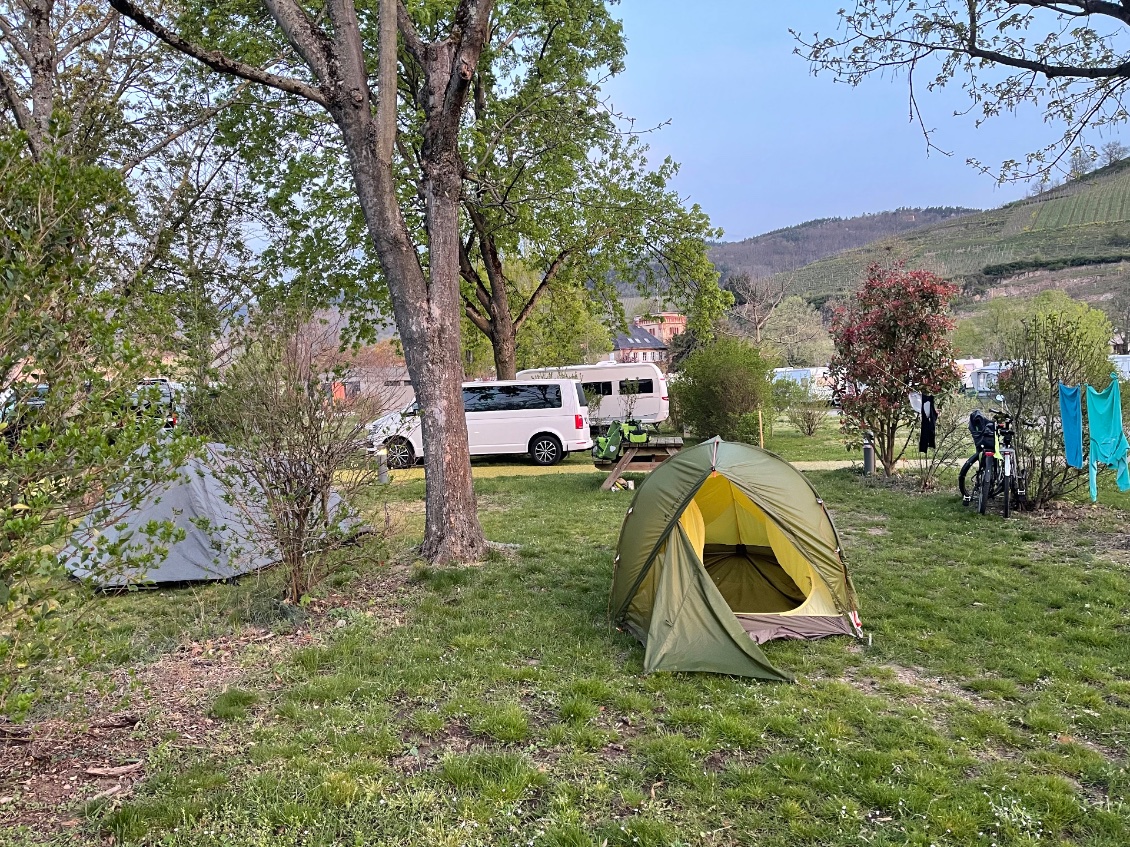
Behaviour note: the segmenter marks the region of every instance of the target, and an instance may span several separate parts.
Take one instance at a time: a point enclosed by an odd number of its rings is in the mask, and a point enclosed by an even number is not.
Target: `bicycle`
[[[991,421],[978,410],[971,413],[969,426],[977,452],[967,460],[959,473],[958,483],[964,506],[976,500],[979,513],[985,514],[990,500],[1003,494],[1003,512],[1005,519],[1010,516],[1014,505],[1021,508],[1027,508],[1027,488],[1034,464],[1031,451],[1015,444],[1017,432],[1013,429],[1014,417],[1004,410],[990,409]],[[975,465],[976,469],[970,486],[969,474]]]

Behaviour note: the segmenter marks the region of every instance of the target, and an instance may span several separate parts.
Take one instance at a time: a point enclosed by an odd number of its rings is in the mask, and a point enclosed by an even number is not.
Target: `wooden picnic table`
[[[610,471],[600,490],[608,491],[625,472],[648,472],[656,468],[671,456],[675,455],[682,449],[683,441],[681,437],[650,436],[645,444],[628,444],[620,457],[614,461],[593,461],[596,467],[602,469],[612,467]]]

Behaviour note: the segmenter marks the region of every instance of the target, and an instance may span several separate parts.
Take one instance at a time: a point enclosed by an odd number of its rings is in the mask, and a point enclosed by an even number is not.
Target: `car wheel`
[[[555,464],[563,458],[563,450],[561,442],[554,436],[550,434],[539,434],[532,439],[529,446],[529,453],[535,464],[541,466],[549,466]]]
[[[412,445],[407,440],[398,438],[388,441],[385,446],[388,467],[394,469],[405,469],[413,466],[415,462],[415,457]]]

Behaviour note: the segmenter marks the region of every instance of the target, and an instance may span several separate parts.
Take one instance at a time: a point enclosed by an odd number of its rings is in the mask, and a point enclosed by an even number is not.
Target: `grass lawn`
[[[841,530],[872,644],[844,639],[766,644],[768,659],[799,677],[793,686],[702,674],[641,675],[642,650],[633,639],[608,627],[606,612],[614,546],[629,494],[598,492],[599,473],[549,471],[537,474],[477,476],[483,527],[501,551],[479,566],[438,570],[412,565],[406,551],[422,527],[423,481],[399,478],[385,493],[395,538],[365,549],[314,599],[304,620],[286,621],[263,597],[271,581],[105,598],[84,626],[91,647],[70,671],[42,683],[58,696],[38,708],[38,718],[79,713],[94,700],[140,713],[140,724],[123,732],[122,759],[144,760],[144,775],[125,790],[72,808],[55,842],[180,845],[731,845],[1124,845],[1130,842],[1127,758],[1130,732],[1130,506],[1080,506],[1009,520],[969,513],[953,493],[915,494],[912,485],[862,479],[848,470],[809,473]],[[0,837],[7,843],[36,843],[47,830],[33,825]],[[799,438],[778,430],[770,448],[801,455]],[[148,703],[180,702],[184,721],[170,721]],[[1,793],[17,798],[26,790],[8,776]],[[69,798],[91,797],[80,776]]]
[[[805,436],[782,415],[774,421],[771,431],[766,431],[765,448],[793,462],[863,462],[860,450],[849,451],[845,448],[839,428],[839,416],[830,412],[813,436]]]

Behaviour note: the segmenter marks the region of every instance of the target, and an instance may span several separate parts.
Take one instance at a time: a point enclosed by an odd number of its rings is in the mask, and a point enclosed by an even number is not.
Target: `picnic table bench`
[[[677,454],[683,446],[682,437],[650,436],[645,444],[626,444],[624,451],[617,460],[594,460],[595,466],[601,470],[612,468],[600,489],[608,491],[625,472],[648,472],[653,470],[669,457]]]

